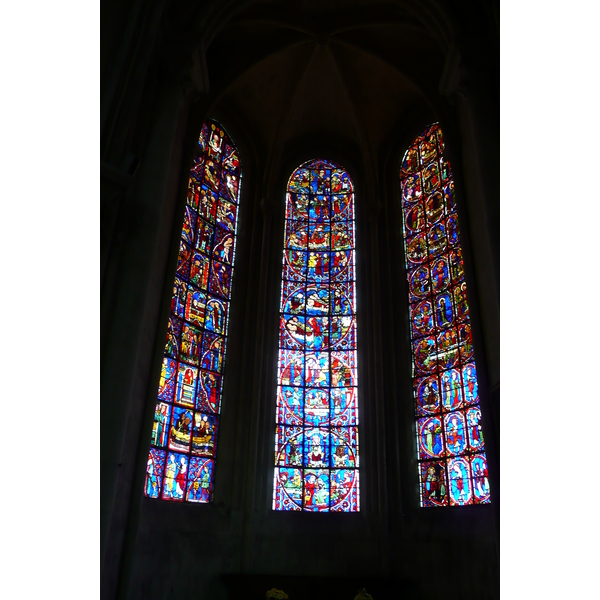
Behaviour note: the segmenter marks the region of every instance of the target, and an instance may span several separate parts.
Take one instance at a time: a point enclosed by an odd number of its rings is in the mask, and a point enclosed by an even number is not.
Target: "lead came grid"
[[[401,173],[402,206],[406,267],[408,277],[418,460],[419,467],[421,506],[449,506],[490,503],[490,494],[483,437],[481,429],[476,367],[474,362],[470,321],[451,168],[443,156],[444,146],[442,130],[435,124],[426,129],[415,141],[404,156]]]
[[[359,510],[359,467],[355,279],[354,210],[353,185],[346,171],[333,163],[319,159],[302,164],[289,179],[286,197],[286,212],[280,321],[273,509],[278,510],[332,511],[355,512]]]
[[[234,260],[238,206],[241,183],[241,171],[238,153],[230,137],[216,120],[208,120],[202,128],[190,175],[166,340],[144,488],[146,497],[175,501],[206,503],[212,501],[223,373]]]

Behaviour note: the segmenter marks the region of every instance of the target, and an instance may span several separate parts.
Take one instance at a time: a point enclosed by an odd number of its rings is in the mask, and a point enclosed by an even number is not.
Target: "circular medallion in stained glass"
[[[330,265],[330,275],[333,280],[338,280],[353,277],[348,267],[352,262],[352,256],[351,251],[347,250],[347,251],[338,250],[331,252]]]
[[[278,404],[277,408],[278,414],[278,423],[288,425],[302,426],[303,422],[304,390],[301,388],[296,388],[288,386],[278,386]]]
[[[406,178],[403,189],[403,202],[406,204],[412,204],[420,200],[422,194],[421,189],[421,178],[419,173],[409,176]]]
[[[356,385],[356,370],[353,364],[351,364],[353,353],[351,352],[332,352],[331,357],[331,387],[344,387],[348,388]]]
[[[332,316],[330,319],[329,343],[324,346],[339,349],[355,349],[355,335],[354,318],[351,316]]]
[[[276,464],[284,466],[301,466],[304,452],[304,435],[302,427],[282,426],[278,426],[278,433],[279,442],[276,454]]]
[[[284,259],[290,270],[288,277],[292,278],[295,280],[302,280],[306,276],[307,262],[307,253],[301,250],[292,249],[284,251]]]
[[[304,448],[304,466],[313,468],[318,467],[324,468],[330,466],[330,431],[325,428],[316,428],[311,428],[305,429]]]
[[[416,148],[410,148],[405,155],[402,164],[402,173],[405,175],[413,173],[419,168],[419,162],[418,153]]]
[[[304,348],[306,336],[306,328],[305,317],[301,315],[291,314],[284,314],[281,318],[281,326],[283,335],[280,343],[284,348],[301,350]]]
[[[331,471],[331,489],[330,494],[332,511],[339,511],[348,512],[357,510],[357,500],[355,496],[357,496],[358,480],[358,470],[354,469],[336,469]]]
[[[307,194],[294,193],[288,192],[287,197],[287,213],[286,218],[296,220],[307,220],[308,218],[309,195]]]
[[[411,296],[419,299],[428,296],[430,292],[430,286],[429,271],[427,266],[421,266],[414,271],[410,276],[409,284]]]
[[[438,382],[436,377],[428,377],[418,381],[416,387],[417,405],[423,412],[431,414],[435,413],[439,411],[439,389]]]
[[[308,257],[307,268],[308,278],[315,281],[329,281],[330,253],[328,252],[309,252]]]
[[[406,252],[409,263],[414,264],[419,264],[425,261],[427,257],[427,245],[425,233],[421,233],[409,239],[406,245]]]
[[[311,180],[311,174],[309,169],[299,168],[292,175],[288,183],[288,191],[290,192],[309,193],[311,190],[310,186]]]
[[[352,468],[358,466],[357,441],[355,434],[357,428],[349,428],[339,427],[331,430],[331,459],[333,468]]]
[[[440,187],[441,181],[438,163],[435,161],[426,166],[422,171],[423,191],[426,194],[431,194]]]
[[[322,223],[330,219],[329,195],[321,193],[319,194],[311,195],[309,205],[309,219],[313,222]]]
[[[308,236],[308,226],[301,222],[298,226],[295,226],[291,233],[287,236],[286,243],[286,248],[290,250],[306,250],[307,246]]]
[[[329,250],[330,238],[330,228],[329,224],[312,224],[309,226],[308,241],[308,249],[314,251],[324,251]]]
[[[430,336],[413,342],[414,363],[417,371],[424,373],[433,373],[437,367],[437,361],[436,342],[434,337]]]
[[[444,199],[440,191],[433,193],[427,200],[426,203],[426,210],[428,226],[434,224],[440,220],[444,213]]]
[[[421,203],[419,203],[406,211],[405,223],[407,232],[408,236],[409,235],[416,233],[420,231],[424,228],[425,224],[425,220],[423,210]]]
[[[429,246],[429,255],[433,257],[437,256],[446,250],[447,245],[446,236],[446,230],[443,223],[438,223],[431,228],[428,233],[427,238]]]
[[[329,390],[317,388],[306,389],[305,395],[304,412],[305,424],[316,425],[324,425],[328,424],[329,418]]]
[[[332,220],[340,220],[344,219],[353,220],[354,216],[353,211],[353,196],[350,194],[338,194],[334,192],[331,198],[331,214]]]
[[[335,251],[344,250],[349,250],[354,247],[353,240],[353,222],[342,221],[338,222],[333,222],[331,226],[331,249]]]
[[[301,469],[288,468],[281,467],[276,470],[276,492],[278,496],[282,496],[279,500],[281,504],[278,508],[285,510],[300,510],[302,506],[302,473]]]
[[[413,329],[416,335],[430,334],[434,332],[433,325],[433,313],[430,301],[424,301],[412,308],[412,319]]]

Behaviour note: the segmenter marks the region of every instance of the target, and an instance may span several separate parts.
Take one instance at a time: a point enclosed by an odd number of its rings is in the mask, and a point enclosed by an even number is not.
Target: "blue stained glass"
[[[159,383],[158,398],[163,400],[172,401],[175,387],[177,368],[177,361],[164,357],[161,369],[161,373]]]
[[[473,477],[473,485],[474,499],[476,503],[489,503],[490,499],[490,491],[488,477],[487,462],[484,454],[473,457],[471,461],[471,466]]]
[[[417,379],[415,383],[415,394],[417,406],[417,415],[431,414],[438,413],[440,409],[439,403],[440,399],[439,389],[437,377],[428,377],[421,379]]]
[[[227,338],[227,328],[233,269],[241,178],[239,154],[231,139],[219,123],[210,119],[203,124],[197,147],[197,153],[192,162],[186,199],[164,356],[161,370],[144,493],[147,497],[198,503],[211,503],[214,485],[215,463]]]
[[[286,197],[280,316],[279,354],[273,506],[274,510],[334,511],[357,512],[360,505],[359,494],[358,402],[356,360],[356,319],[354,251],[354,200],[352,183],[344,168],[324,160],[314,160],[300,166],[290,177]]]
[[[186,500],[190,502],[209,502],[211,497],[212,487],[212,478],[214,462],[213,460],[199,458],[193,457],[190,462]]]
[[[481,414],[479,408],[473,408],[467,411],[467,422],[469,442],[470,447],[475,450],[478,450],[483,447],[483,435],[481,429],[480,423]]]
[[[473,497],[470,476],[470,470],[468,461],[464,458],[456,458],[448,461],[448,468],[450,483],[450,505],[461,505],[472,504]]]
[[[188,459],[185,454],[169,452],[164,473],[164,480],[162,494],[162,499],[175,500],[183,500],[186,486],[186,477],[188,465]]]
[[[421,502],[422,507],[449,506],[490,503],[490,496],[483,436],[481,429],[476,367],[473,361],[473,349],[463,265],[451,167],[443,157],[444,146],[441,129],[436,123],[426,129],[413,143],[404,156],[401,169],[403,225],[409,296],[414,387]]]
[[[200,368],[197,387],[198,391],[196,398],[196,409],[205,412],[219,413],[219,404],[221,389],[221,375],[210,372]]]
[[[144,490],[146,496],[153,498],[158,498],[162,489],[164,465],[166,456],[166,452],[155,448],[151,448],[147,462],[145,483]]]
[[[155,419],[152,432],[152,445],[159,447],[165,447],[169,430],[170,418],[172,407],[168,404],[161,402],[156,404],[155,415]]]

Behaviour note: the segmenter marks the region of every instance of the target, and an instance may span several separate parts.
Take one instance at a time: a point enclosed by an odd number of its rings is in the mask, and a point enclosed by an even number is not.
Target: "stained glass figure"
[[[413,143],[404,156],[401,169],[402,206],[406,266],[408,279],[417,442],[417,455],[419,463],[421,507],[454,506],[490,503],[490,493],[483,437],[481,429],[476,367],[474,363],[469,313],[451,168],[443,156],[444,144],[441,128],[435,124],[428,127]]]
[[[302,164],[290,177],[287,190],[284,236],[282,291],[281,295],[273,510],[322,511],[359,512],[359,461],[356,347],[355,254],[354,194],[352,181],[343,168],[326,160],[318,159]]]
[[[241,180],[241,169],[238,151],[229,136],[218,122],[210,119],[204,122],[190,173],[167,335],[157,397],[144,492],[147,497],[201,503],[212,502],[221,402],[222,378],[226,353],[228,317],[235,252],[237,219]]]

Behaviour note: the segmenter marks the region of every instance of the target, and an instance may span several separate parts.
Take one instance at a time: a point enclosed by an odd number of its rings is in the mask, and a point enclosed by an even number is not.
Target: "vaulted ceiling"
[[[115,71],[114,81],[103,81],[103,122],[112,110],[118,110],[126,86],[143,82],[144,72],[131,73],[118,65],[129,52],[136,56],[137,64],[162,77],[186,78],[199,64],[204,78],[198,103],[205,115],[227,114],[245,128],[258,153],[270,162],[310,138],[317,142],[333,141],[350,149],[364,164],[377,159],[402,128],[411,123],[420,126],[435,120],[443,121],[444,111],[451,110],[439,86],[451,65],[455,72],[488,72],[491,85],[497,86],[499,42],[499,0],[252,0],[159,0],[151,12],[141,0],[105,0],[102,6],[103,30],[102,58],[103,74]],[[142,154],[145,128],[140,122],[134,153]],[[121,138],[112,142],[115,153],[128,142]],[[102,134],[111,142],[111,130]],[[140,103],[149,96],[140,92]],[[130,21],[124,18],[129,9]]]
[[[219,12],[206,13],[201,23],[205,33],[207,22],[214,24],[200,42],[205,49],[212,109],[235,116],[247,127],[255,144],[269,154],[281,155],[308,137],[318,140],[336,140],[353,148],[363,156],[376,157],[390,132],[403,122],[437,120],[444,105],[439,89],[448,53],[459,30],[463,53],[468,51],[464,39],[480,45],[480,38],[489,40],[489,31],[481,31],[482,21],[494,29],[494,13],[487,2],[384,1],[294,0],[284,2],[269,0],[260,2],[230,3]],[[188,13],[190,39],[195,29],[193,13]]]

